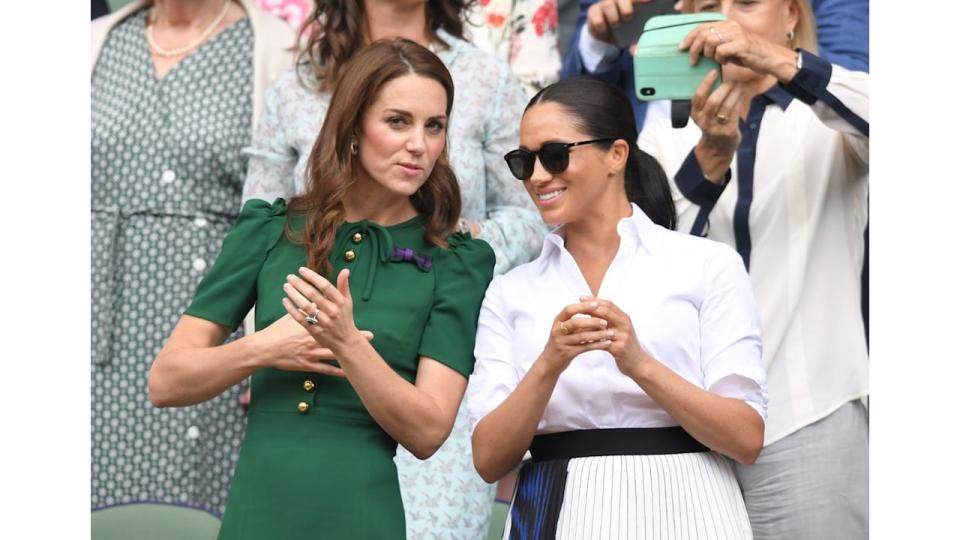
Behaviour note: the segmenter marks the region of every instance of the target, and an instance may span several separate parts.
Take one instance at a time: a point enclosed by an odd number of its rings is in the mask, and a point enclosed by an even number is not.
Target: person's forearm
[[[756,459],[763,445],[763,421],[756,411],[743,401],[716,395],[693,384],[656,360],[650,359],[643,362],[637,362],[628,374],[643,390],[691,435],[707,447],[730,457],[741,463],[752,464]]]
[[[368,341],[358,334],[354,341],[332,348],[345,375],[358,394],[364,406],[378,424],[395,440],[420,459],[426,459],[438,450],[450,433],[455,416],[444,412],[438,402],[432,397],[404,379],[392,369]]]
[[[486,415],[477,425],[472,436],[473,456],[475,467],[482,478],[489,483],[497,481],[519,464],[530,445],[560,375],[551,371],[541,357],[537,359],[511,394],[495,409]]]
[[[206,401],[221,394],[225,390],[247,378],[260,366],[256,359],[263,356],[258,352],[257,340],[251,335],[224,345],[205,347],[182,347],[164,348],[157,357],[149,373],[148,381],[150,401],[157,407],[184,406],[192,405]]]

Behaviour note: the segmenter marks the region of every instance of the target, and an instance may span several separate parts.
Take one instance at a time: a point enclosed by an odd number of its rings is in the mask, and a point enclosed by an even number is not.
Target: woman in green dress
[[[251,374],[253,391],[247,428],[219,538],[264,538],[405,538],[404,513],[393,458],[399,443],[423,460],[439,448],[450,432],[473,365],[472,350],[480,304],[494,267],[494,255],[488,244],[455,231],[460,211],[458,184],[446,157],[446,129],[453,101],[453,82],[439,58],[413,42],[400,39],[375,42],[355,55],[344,71],[310,158],[308,192],[289,201],[247,201],[216,262],[153,365],[149,381],[151,400],[158,406],[189,406],[212,398]],[[224,345],[223,341],[255,302],[256,333]]]

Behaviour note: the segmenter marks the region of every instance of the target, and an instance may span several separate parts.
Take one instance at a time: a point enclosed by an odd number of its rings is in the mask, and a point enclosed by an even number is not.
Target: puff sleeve
[[[493,250],[486,242],[456,233],[449,238],[450,248],[444,251],[434,267],[437,274],[434,302],[424,330],[419,350],[419,354],[433,359],[468,377],[473,370],[474,358],[473,354],[479,311],[487,287],[492,279],[495,257]]]
[[[199,285],[192,301],[185,314],[204,319],[234,329],[239,326],[256,301],[257,295],[257,279],[267,254],[283,233],[286,216],[286,206],[283,199],[277,199],[273,204],[257,199],[252,199],[244,204],[237,221],[222,243],[221,251],[213,266]]]

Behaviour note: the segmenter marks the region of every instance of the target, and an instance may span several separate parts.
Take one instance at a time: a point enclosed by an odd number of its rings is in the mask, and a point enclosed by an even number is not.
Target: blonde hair
[[[783,1],[793,2],[799,14],[798,22],[794,30],[794,36],[793,40],[787,40],[788,46],[792,48],[802,48],[815,54],[818,52],[816,22],[809,0],[785,0]],[[694,13],[694,0],[682,0],[682,9],[684,13]]]

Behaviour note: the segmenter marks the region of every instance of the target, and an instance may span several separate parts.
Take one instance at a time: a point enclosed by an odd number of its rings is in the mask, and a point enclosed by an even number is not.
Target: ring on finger
[[[710,30],[713,35],[718,39],[721,44],[725,42],[725,40],[723,36],[720,32],[716,27],[711,27]]]
[[[320,314],[320,310],[319,309],[315,311],[313,315],[310,315],[305,318],[305,322],[310,325],[314,325],[318,324],[318,318]]]
[[[566,335],[567,335],[571,334],[571,330],[565,325],[565,322],[561,322],[560,325],[560,330],[561,334]]]
[[[724,114],[719,112],[716,116],[716,120],[718,124],[723,125],[727,123],[728,121],[728,117]]]

